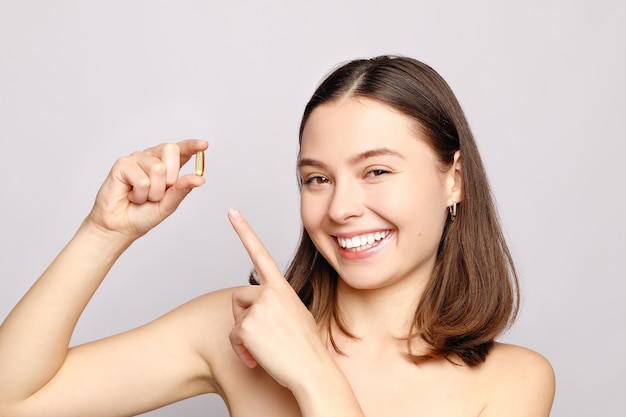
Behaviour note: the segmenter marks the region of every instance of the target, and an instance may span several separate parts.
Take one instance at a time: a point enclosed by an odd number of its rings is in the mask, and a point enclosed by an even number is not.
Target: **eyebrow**
[[[347,162],[352,165],[356,164],[366,159],[378,156],[391,156],[405,160],[405,157],[401,154],[395,151],[388,148],[375,148],[377,149],[368,150],[358,154],[348,159]],[[326,164],[320,161],[314,159],[306,158],[301,158],[298,162],[298,168],[305,166],[320,168],[327,168]]]

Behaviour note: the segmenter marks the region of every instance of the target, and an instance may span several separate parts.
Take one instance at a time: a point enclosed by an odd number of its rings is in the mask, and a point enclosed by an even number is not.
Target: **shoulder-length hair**
[[[435,358],[461,361],[470,366],[484,362],[497,336],[503,332],[516,317],[519,306],[519,289],[515,269],[501,229],[484,168],[472,134],[460,105],[447,83],[430,67],[416,60],[404,57],[381,56],[372,59],[352,61],[337,68],[322,81],[305,108],[300,127],[300,145],[303,130],[313,110],[319,105],[348,97],[362,97],[377,100],[390,106],[413,119],[424,133],[425,139],[444,166],[451,166],[456,150],[461,152],[464,196],[454,219],[449,217],[444,227],[433,272],[414,314],[413,329],[406,337],[408,346],[407,357],[417,364]],[[352,337],[338,308],[337,293],[338,274],[318,252],[307,232],[303,229],[298,248],[285,276],[318,322],[330,331],[333,321],[343,333]],[[426,352],[411,353],[411,341],[420,337],[427,345]],[[334,348],[340,352],[330,332],[329,336]]]

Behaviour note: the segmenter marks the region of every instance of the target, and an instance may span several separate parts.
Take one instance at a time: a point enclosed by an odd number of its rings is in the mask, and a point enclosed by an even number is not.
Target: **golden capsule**
[[[205,164],[205,155],[204,151],[199,151],[196,153],[195,160],[195,174],[199,176],[203,176],[204,172]]]

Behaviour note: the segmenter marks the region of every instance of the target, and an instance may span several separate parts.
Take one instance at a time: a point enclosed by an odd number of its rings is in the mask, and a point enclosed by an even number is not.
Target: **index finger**
[[[203,140],[195,139],[189,139],[178,142],[177,144],[180,149],[180,166],[184,165],[189,159],[199,151],[205,151],[208,147],[208,142]]]
[[[229,219],[233,227],[238,235],[248,254],[259,276],[259,283],[263,285],[286,282],[279,268],[261,241],[252,229],[250,225],[237,209],[230,209],[228,213]]]
[[[208,147],[208,142],[203,140],[193,139],[188,139],[175,143],[165,143],[145,150],[146,153],[162,160],[166,167],[166,182],[169,187],[175,183],[179,176],[180,170],[183,165],[189,161],[189,159],[199,151],[205,151]]]

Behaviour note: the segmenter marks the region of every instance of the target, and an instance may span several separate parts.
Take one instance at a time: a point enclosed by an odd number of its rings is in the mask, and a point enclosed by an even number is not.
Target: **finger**
[[[130,156],[126,156],[118,159],[112,167],[110,172],[99,193],[102,194],[103,189],[108,189],[107,196],[112,195],[117,196],[122,194],[126,198],[134,187],[145,177],[145,173],[137,166]]]
[[[253,368],[258,364],[255,359],[245,346],[242,336],[242,328],[241,324],[246,316],[249,309],[257,298],[259,287],[239,287],[234,290],[232,294],[232,307],[235,324],[229,336],[230,341],[233,349],[237,355],[248,367]]]
[[[193,155],[199,151],[205,151],[208,147],[208,142],[204,140],[194,139],[187,139],[176,144],[172,143],[161,144],[151,148],[144,150],[145,153],[162,160],[166,166],[167,170],[166,177],[166,182],[167,186],[171,186],[178,178],[181,168]]]
[[[237,332],[237,325],[233,330],[230,335],[230,340],[232,348],[239,358],[244,364],[250,368],[256,367],[258,363],[242,342],[241,342]]]
[[[200,151],[205,151],[209,146],[207,141],[196,139],[189,139],[181,141],[177,144],[180,150],[180,164],[181,166],[188,162],[191,157]]]
[[[166,178],[167,185],[170,186],[177,180],[181,167],[186,164],[193,155],[200,151],[205,151],[208,147],[208,142],[201,140],[193,139],[190,139],[179,142],[178,144],[164,144],[160,149],[160,157],[164,162],[168,168]]]
[[[166,186],[166,181],[167,167],[162,159],[155,157],[143,152],[136,152],[131,155],[136,161],[139,166],[146,174],[149,180],[147,186],[147,200],[155,202],[161,200],[165,194]],[[145,183],[141,185],[145,187]],[[141,191],[144,192],[143,188]]]
[[[167,187],[175,183],[178,178],[180,170],[181,165],[180,158],[180,149],[178,145],[174,144],[165,144],[162,148],[160,158],[166,166],[166,175],[165,179]]]
[[[277,265],[265,248],[263,244],[254,232],[249,224],[237,209],[229,209],[229,218],[232,225],[239,237],[256,269],[259,276],[259,281],[261,285],[271,284],[284,285],[286,281]]]
[[[150,179],[146,172],[138,165],[136,159],[131,156],[119,158],[118,162],[111,171],[111,176],[115,179],[114,183],[122,184],[128,196],[129,201],[139,204],[144,203],[148,198],[148,194],[150,186]]]
[[[232,304],[233,316],[236,322],[241,321],[245,315],[246,311],[251,307],[254,302],[258,297],[259,291],[260,290],[259,286],[247,286],[235,288],[232,293]]]
[[[161,211],[163,215],[167,216],[173,213],[185,197],[194,189],[204,184],[205,182],[204,178],[193,174],[189,174],[180,178],[170,187],[166,190],[163,198],[160,202]]]

